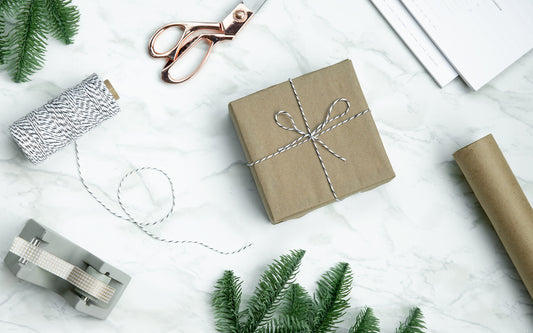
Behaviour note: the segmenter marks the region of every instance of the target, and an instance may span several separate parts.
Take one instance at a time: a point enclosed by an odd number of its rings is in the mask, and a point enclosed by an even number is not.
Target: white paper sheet
[[[533,48],[533,0],[401,0],[405,6],[464,80],[475,90],[479,89],[526,53]]]
[[[381,13],[404,42],[441,88],[458,76],[456,72],[446,59],[405,7],[400,0],[370,0]]]

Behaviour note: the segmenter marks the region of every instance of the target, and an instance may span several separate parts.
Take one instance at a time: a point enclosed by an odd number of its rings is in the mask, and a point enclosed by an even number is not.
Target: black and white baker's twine
[[[62,94],[18,120],[10,126],[10,130],[16,142],[30,161],[35,164],[41,162],[85,133],[96,127],[105,120],[110,118],[119,112],[119,107],[112,95],[95,73],[74,87],[67,90]]]
[[[356,118],[357,118],[370,111],[369,108],[352,116],[330,127],[326,128],[327,125],[347,115],[350,110],[350,102],[344,98],[340,98],[334,101],[330,106],[326,114],[324,121],[316,126],[313,130],[310,127],[299,97],[296,90],[293,80],[289,79],[293,92],[306,127],[306,131],[301,130],[297,127],[291,114],[285,111],[278,111],[274,117],[275,123],[284,130],[294,131],[301,135],[290,143],[277,149],[277,151],[253,162],[246,164],[250,167],[256,165],[309,141],[312,142],[316,153],[333,196],[337,201],[338,198],[318,147],[320,145],[335,157],[343,161],[347,160],[335,152],[322,141],[319,137],[324,134]],[[336,104],[341,101],[346,103],[346,110],[342,113],[330,119],[332,111]],[[279,116],[285,116],[290,120],[291,127],[284,126],[279,120]]]
[[[99,79],[97,75],[93,74],[76,86],[67,90],[62,94],[14,123],[10,129],[15,140],[29,160],[34,163],[38,163],[65,146],[74,141],[76,164],[81,183],[86,190],[103,208],[116,217],[132,223],[153,239],[166,243],[179,244],[194,244],[202,246],[219,254],[228,255],[239,253],[253,244],[247,244],[234,251],[221,251],[197,240],[176,240],[164,238],[151,232],[146,228],[167,221],[174,211],[176,200],[173,182],[166,172],[160,169],[152,167],[143,167],[132,170],[123,176],[119,183],[116,195],[119,206],[122,212],[116,212],[95,195],[83,175],[78,145],[76,139],[98,125],[103,121],[115,115],[120,109],[118,104],[103,82]],[[169,210],[165,216],[153,222],[143,222],[136,220],[128,210],[122,200],[122,190],[124,182],[132,175],[147,171],[155,172],[164,176],[168,182],[170,189],[172,202]]]

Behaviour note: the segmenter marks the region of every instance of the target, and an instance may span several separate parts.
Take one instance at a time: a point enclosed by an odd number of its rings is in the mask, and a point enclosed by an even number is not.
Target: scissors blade
[[[245,1],[244,2],[245,6],[249,8],[252,12],[257,13],[261,8],[266,1],[267,0],[247,0]]]

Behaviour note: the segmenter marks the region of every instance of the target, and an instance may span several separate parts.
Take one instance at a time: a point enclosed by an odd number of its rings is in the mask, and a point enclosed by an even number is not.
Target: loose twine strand
[[[161,237],[148,230],[147,227],[156,225],[168,220],[174,211],[176,204],[175,187],[169,175],[162,170],[154,167],[143,167],[134,169],[125,174],[119,183],[116,195],[121,212],[114,210],[100,199],[91,188],[83,175],[78,144],[75,140],[105,120],[115,115],[120,109],[115,99],[95,73],[88,78],[24,117],[15,122],[10,128],[15,140],[29,160],[35,164],[44,160],[49,156],[74,141],[76,165],[79,177],[83,186],[93,199],[114,216],[134,224],[150,237],[161,242],[176,244],[196,244],[220,254],[227,255],[235,254],[243,251],[253,244],[249,243],[234,251],[221,251],[203,242],[195,240],[177,240]],[[145,171],[152,171],[163,175],[168,182],[171,193],[171,207],[165,216],[152,222],[142,222],[135,219],[124,203],[122,198],[123,186],[126,180],[134,174],[138,174]]]
[[[224,255],[229,255],[236,254],[243,251],[253,245],[249,243],[233,251],[222,251],[211,246],[203,242],[195,240],[179,240],[164,238],[153,233],[146,228],[148,226],[153,226],[161,223],[170,218],[174,211],[176,203],[175,189],[174,184],[168,174],[159,168],[151,167],[142,167],[133,169],[124,175],[121,179],[118,186],[116,195],[118,204],[123,214],[117,212],[111,208],[99,198],[89,186],[82,172],[81,162],[78,143],[74,141],[76,164],[79,178],[86,191],[90,194],[92,198],[111,214],[118,218],[132,223],[153,239],[166,243],[177,244],[194,244],[199,245],[217,253]],[[172,200],[170,208],[166,215],[159,219],[152,222],[141,222],[135,219],[127,208],[122,199],[122,189],[125,182],[128,178],[134,174],[138,174],[144,171],[153,171],[164,176],[169,185]]]

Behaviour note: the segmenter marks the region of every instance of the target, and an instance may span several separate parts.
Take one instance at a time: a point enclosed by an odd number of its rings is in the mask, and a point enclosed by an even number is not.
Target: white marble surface
[[[533,304],[495,233],[451,156],[457,149],[489,133],[494,134],[529,199],[533,201],[533,57],[530,53],[477,93],[458,80],[440,90],[368,1],[270,0],[236,40],[218,46],[205,68],[194,80],[179,86],[163,84],[158,77],[163,61],[151,59],[146,52],[148,38],[160,25],[179,20],[219,20],[233,5],[232,1],[76,1],[81,10],[81,28],[75,44],[67,47],[50,40],[45,68],[24,85],[11,82],[5,71],[0,71],[0,257],[4,257],[12,240],[27,219],[32,217],[132,275],[132,282],[108,320],[102,321],[85,317],[68,306],[61,297],[16,279],[3,264],[0,268],[0,332],[214,332],[210,297],[215,282],[226,269],[232,269],[245,280],[244,294],[249,296],[265,266],[274,258],[298,247],[307,250],[298,280],[310,290],[321,273],[338,261],[348,261],[356,275],[350,309],[339,331],[346,332],[361,305],[370,305],[381,319],[383,332],[392,332],[411,306],[422,307],[430,332],[533,332]],[[311,213],[302,218],[274,226],[268,222],[226,109],[228,102],[287,79],[337,62],[351,57],[398,178],[375,190],[354,196]],[[79,141],[87,177],[106,202],[116,207],[114,195],[120,177],[132,167],[150,165],[166,170],[176,183],[177,209],[170,222],[156,229],[158,233],[173,238],[202,240],[222,249],[233,249],[251,240],[255,246],[236,256],[222,256],[195,245],[171,246],[153,241],[132,225],[108,214],[84,191],[77,177],[72,146],[36,167],[27,162],[10,138],[7,125],[94,72],[110,79],[120,94],[121,113]],[[140,216],[161,216],[169,203],[166,184],[157,176],[146,175],[126,183],[125,198]]]

